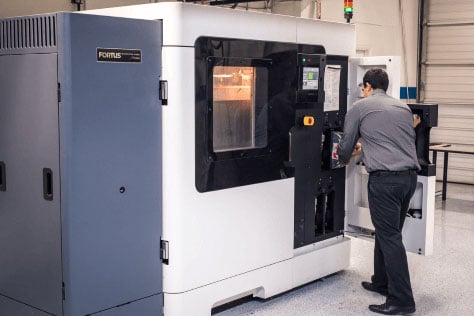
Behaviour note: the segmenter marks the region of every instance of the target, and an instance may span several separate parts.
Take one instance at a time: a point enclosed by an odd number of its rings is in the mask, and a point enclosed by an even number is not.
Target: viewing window
[[[213,152],[221,152],[251,149],[262,148],[267,146],[267,120],[268,110],[266,106],[257,104],[256,91],[257,79],[267,81],[268,79],[268,72],[266,68],[243,66],[213,66],[213,115],[212,119],[213,133]]]

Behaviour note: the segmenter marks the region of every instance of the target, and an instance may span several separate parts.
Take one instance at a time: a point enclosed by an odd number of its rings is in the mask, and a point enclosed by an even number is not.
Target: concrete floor
[[[449,183],[447,193],[447,200],[443,202],[440,195],[436,195],[434,255],[427,257],[409,253],[408,258],[413,290],[417,307],[416,315],[446,316],[450,315],[463,316],[474,315],[474,185],[463,185]],[[352,238],[351,266],[346,270],[267,300],[248,300],[236,306],[213,314],[220,316],[252,315],[256,316],[355,315],[376,315],[368,310],[368,304],[382,304],[385,297],[363,290],[359,282],[369,279],[372,273],[373,257],[373,242],[358,238]],[[439,182],[436,187],[442,187]]]

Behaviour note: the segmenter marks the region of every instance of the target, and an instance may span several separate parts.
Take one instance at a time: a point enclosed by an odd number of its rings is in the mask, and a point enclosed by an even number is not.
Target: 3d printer
[[[355,26],[351,25],[179,3],[162,3],[91,11],[81,14],[62,13],[0,20],[0,160],[2,168],[0,204],[0,308],[8,314],[55,315],[153,315],[163,310],[165,315],[209,315],[212,308],[243,296],[269,297],[349,267],[350,239],[343,235],[346,227],[363,227],[362,216],[350,217],[363,211],[363,171],[360,166],[333,168],[334,133],[342,130],[347,105],[359,82],[355,79],[371,61],[350,59],[355,53]],[[415,203],[424,203],[422,226],[432,225],[431,177],[427,176]],[[381,62],[388,70],[393,60]],[[397,66],[388,75],[396,79]],[[412,239],[425,240],[426,236],[416,236]],[[28,93],[17,93],[19,87]]]

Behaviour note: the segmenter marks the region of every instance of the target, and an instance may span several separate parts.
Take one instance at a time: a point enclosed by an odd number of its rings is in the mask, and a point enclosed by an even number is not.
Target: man
[[[385,304],[368,306],[370,310],[377,313],[391,315],[403,315],[415,312],[415,304],[411,288],[407,259],[401,233],[411,197],[413,196],[416,186],[417,172],[420,168],[416,154],[413,115],[408,106],[386,94],[389,82],[387,73],[381,69],[375,68],[367,71],[363,79],[363,92],[365,98],[356,102],[346,115],[344,133],[338,148],[339,161],[346,164],[352,156],[362,154],[362,160],[369,174],[368,189],[368,196],[371,218],[375,229],[374,274],[370,282],[362,282],[363,288],[387,296]]]

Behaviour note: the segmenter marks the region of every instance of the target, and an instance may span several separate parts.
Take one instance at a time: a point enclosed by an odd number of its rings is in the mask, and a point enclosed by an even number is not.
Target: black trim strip
[[[6,166],[4,162],[2,161],[0,161],[0,191],[6,191]]]

